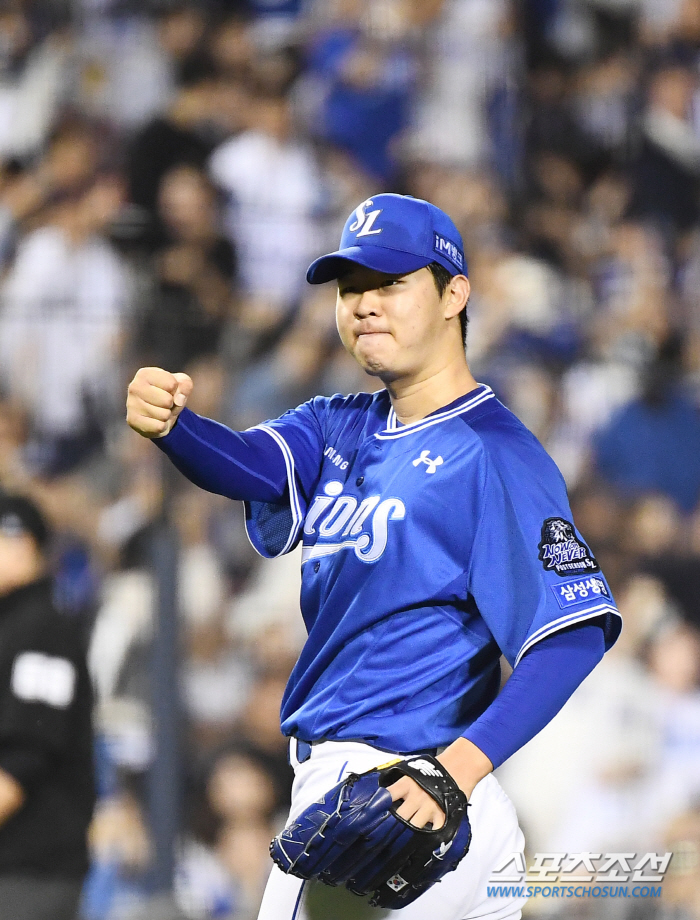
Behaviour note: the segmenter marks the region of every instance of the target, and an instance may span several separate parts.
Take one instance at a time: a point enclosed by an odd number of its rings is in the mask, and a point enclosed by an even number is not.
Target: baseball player
[[[348,774],[365,772],[392,758],[421,754],[446,772],[468,798],[473,842],[458,868],[394,915],[405,920],[498,920],[521,917],[521,897],[488,897],[487,882],[494,867],[524,846],[514,809],[491,772],[549,721],[620,634],[620,617],[596,560],[572,522],[563,477],[534,436],[469,372],[464,345],[469,284],[461,237],[449,216],[425,200],[383,193],[360,204],[346,222],[339,250],[314,261],[306,277],[312,285],[338,279],[337,326],[344,346],[367,372],[380,378],[386,388],[376,393],[313,399],[279,418],[237,433],[184,407],[194,382],[185,374],[143,367],[129,386],[127,420],[136,431],[154,441],[189,479],[204,488],[245,502],[247,532],[255,548],[266,558],[284,554],[302,542],[301,609],[309,635],[284,694],[281,715],[295,773],[290,824]],[[396,814],[413,828],[439,828],[445,819],[438,802],[416,781],[406,774],[388,787]],[[305,920],[307,883],[273,866],[259,920]],[[515,669],[499,695],[501,653]]]

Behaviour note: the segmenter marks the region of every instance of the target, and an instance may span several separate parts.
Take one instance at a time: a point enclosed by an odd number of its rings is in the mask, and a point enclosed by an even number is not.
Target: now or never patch
[[[594,576],[586,579],[572,580],[550,586],[561,608],[567,608],[593,598],[602,597],[610,599],[610,594],[604,580],[599,577]]]
[[[559,576],[576,575],[582,575],[600,571],[598,563],[585,543],[578,539],[573,524],[561,518],[548,518],[544,522],[542,527],[538,558],[542,561],[545,571],[555,571]]]
[[[13,664],[11,679],[11,689],[14,695],[22,701],[43,703],[58,709],[64,709],[70,705],[74,697],[76,678],[75,666],[66,658],[54,657],[38,652],[25,652],[18,655]]]

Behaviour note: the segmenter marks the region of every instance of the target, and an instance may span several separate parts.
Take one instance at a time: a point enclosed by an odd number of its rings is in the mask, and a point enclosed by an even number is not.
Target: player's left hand
[[[408,821],[417,828],[422,828],[430,823],[435,830],[440,828],[444,825],[445,815],[433,798],[416,783],[411,777],[402,776],[399,780],[387,788],[394,802],[403,798],[403,802],[396,811],[398,815]]]
[[[274,860],[283,872],[305,879],[314,878],[333,886],[343,884],[356,895],[371,896],[371,905],[397,910],[409,904],[456,867],[469,850],[472,829],[467,815],[468,800],[445,767],[428,753],[394,760],[361,774],[352,773],[299,814],[272,842],[270,851]],[[416,823],[412,824],[394,813],[392,787],[398,796],[406,796],[400,805]],[[427,808],[414,793],[423,791],[437,803],[435,809]],[[412,782],[407,785],[401,781],[407,778]]]
[[[446,768],[461,790],[470,799],[474,789],[478,782],[493,770],[493,764],[479,748],[466,738],[460,736],[436,758]],[[431,822],[434,830],[442,827],[445,819],[444,814],[433,798],[426,792],[410,776],[402,776],[398,781],[387,788],[392,797],[392,801],[404,800],[397,810],[397,814],[419,829]]]

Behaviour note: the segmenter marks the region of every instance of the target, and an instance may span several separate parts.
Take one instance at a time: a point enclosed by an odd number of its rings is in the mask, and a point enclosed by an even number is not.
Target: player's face
[[[445,342],[454,338],[454,326],[446,330],[445,299],[439,296],[433,277],[427,267],[406,275],[392,275],[357,266],[339,279],[336,312],[338,331],[345,347],[368,373],[379,377],[386,382],[429,372],[445,358]]]

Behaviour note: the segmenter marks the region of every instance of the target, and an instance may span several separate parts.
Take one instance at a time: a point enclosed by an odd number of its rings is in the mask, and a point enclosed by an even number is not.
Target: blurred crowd
[[[190,373],[196,384],[190,408],[240,429],[274,416],[314,395],[377,389],[341,349],[335,329],[333,285],[311,290],[303,280],[309,261],[335,246],[347,214],[370,195],[390,190],[428,199],[449,212],[463,235],[472,285],[467,352],[472,369],[535,433],[566,475],[576,522],[601,563],[626,620],[622,639],[553,723],[501,769],[500,778],[516,804],[531,852],[674,852],[661,903],[567,904],[566,916],[698,920],[700,911],[700,0],[19,0],[0,3],[0,486],[32,495],[58,531],[54,559],[56,601],[83,626],[97,692],[99,804],[92,835],[94,865],[84,895],[83,920],[147,917],[152,850],[145,791],[153,750],[150,683],[155,585],[151,565],[153,536],[166,518],[177,537],[186,799],[176,874],[177,901],[183,918],[254,919],[269,866],[267,843],[284,818],[291,778],[277,716],[282,690],[305,636],[298,609],[299,556],[264,562],[246,543],[241,506],[198,490],[165,468],[161,454],[123,422],[126,383],[143,364]],[[530,915],[557,916],[556,907],[536,904]]]

